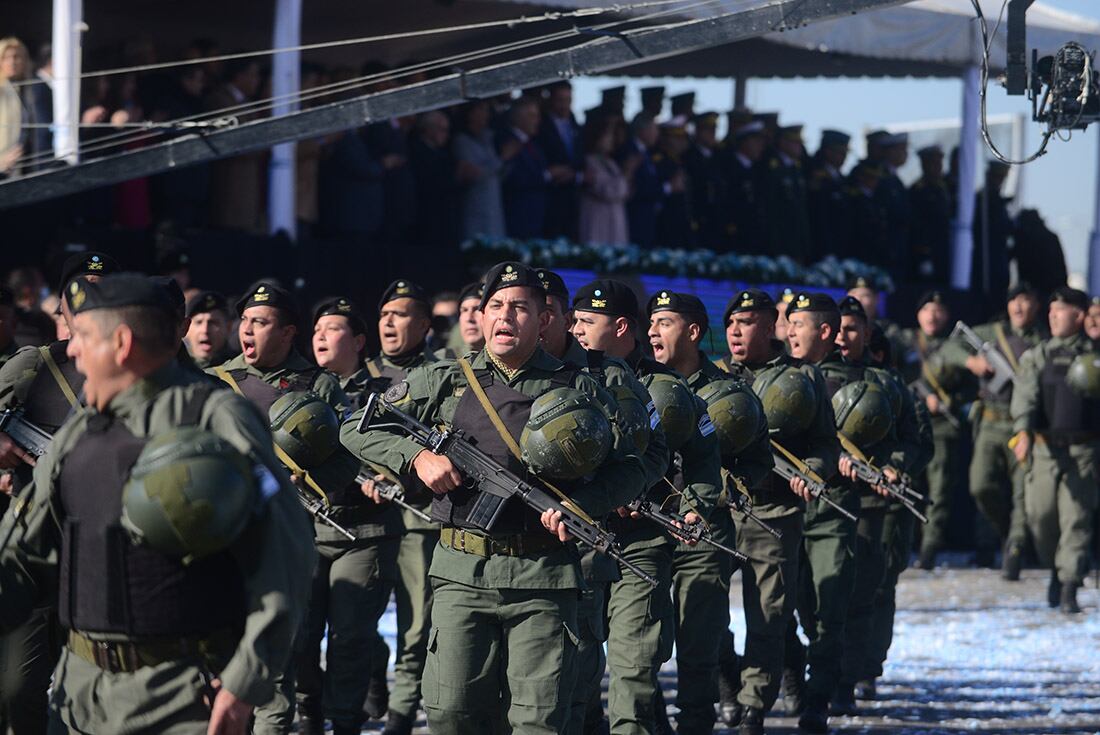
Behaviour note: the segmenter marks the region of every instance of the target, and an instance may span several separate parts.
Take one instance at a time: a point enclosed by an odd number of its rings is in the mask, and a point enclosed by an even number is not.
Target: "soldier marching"
[[[458,317],[448,333],[432,335],[431,298],[405,275],[388,285],[371,316],[345,295],[324,299],[307,316],[293,293],[270,279],[252,284],[236,302],[211,290],[182,295],[163,280],[123,272],[105,253],[86,253],[65,265],[59,311],[73,338],[13,354],[0,369],[0,457],[13,497],[0,528],[0,623],[3,678],[0,721],[14,732],[359,732],[368,719],[383,720],[386,735],[409,735],[424,712],[431,732],[671,733],[667,710],[674,703],[676,733],[709,733],[720,723],[758,735],[781,707],[808,733],[826,733],[873,698],[890,648],[898,577],[910,564],[930,570],[943,558],[965,477],[978,510],[979,562],[989,566],[999,550],[1005,579],[1018,579],[1032,549],[1051,575],[1047,602],[1068,615],[1080,612],[1077,593],[1091,565],[1100,402],[1099,302],[1072,288],[1057,289],[1045,306],[1025,281],[1009,288],[1003,318],[971,327],[954,319],[950,294],[932,290],[918,298],[913,331],[879,320],[880,297],[863,278],[840,300],[812,290],[738,290],[716,324],[698,295],[666,289],[644,295],[623,281],[598,279],[571,291],[561,273],[509,260],[458,291]],[[829,171],[844,161],[848,137],[828,130],[812,169],[809,190],[819,222],[849,194]],[[760,197],[808,196],[784,181],[802,167],[800,129],[779,129],[772,173],[758,182]],[[668,129],[662,176],[668,162],[714,171],[739,162],[709,138],[681,151],[682,128]],[[685,231],[719,232],[726,188],[689,192]],[[742,596],[748,631],[739,657],[729,631],[730,594]],[[392,595],[396,614],[396,663],[378,628]],[[676,652],[676,701],[666,703],[658,673]],[[748,158],[763,127],[748,125],[733,141]],[[303,315],[313,320],[309,351],[299,351]],[[968,472],[961,466],[970,433],[975,447]],[[902,160],[887,137],[883,162]],[[755,231],[747,219],[726,233]]]

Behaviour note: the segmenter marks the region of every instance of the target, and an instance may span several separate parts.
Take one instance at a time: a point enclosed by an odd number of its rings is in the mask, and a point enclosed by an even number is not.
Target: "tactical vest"
[[[1022,337],[1016,334],[1010,329],[999,323],[995,327],[999,334],[1003,334],[1004,340],[1012,354],[1007,355],[1000,339],[994,338],[993,343],[998,351],[1007,358],[1009,362],[1014,368],[1019,364],[1019,360],[1022,354],[1032,346]],[[989,387],[989,376],[982,376],[979,381],[979,396],[982,401],[988,403],[1008,404],[1011,400],[1013,384],[1011,380],[997,393],[993,393]]]
[[[233,556],[227,550],[186,565],[145,545],[135,544],[121,525],[123,488],[141,451],[151,437],[137,437],[107,414],[97,414],[88,421],[87,430],[64,458],[59,479],[59,499],[63,513],[58,610],[61,623],[68,629],[86,632],[122,634],[134,638],[176,637],[207,634],[226,629],[240,630],[247,612],[244,578]],[[211,388],[186,405],[178,426],[196,426]]]
[[[45,363],[41,363],[28,388],[22,406],[24,418],[50,434],[55,434],[71,413],[73,408],[52,372]],[[68,340],[53,342],[47,348],[62,377],[71,389],[74,395],[80,396],[84,381],[84,376],[76,370],[75,361],[69,359],[66,353]],[[27,465],[22,465],[13,472],[15,492],[19,491],[31,481],[33,474],[33,468]]]
[[[237,384],[243,396],[259,408],[265,418],[269,415],[270,409],[277,399],[288,392],[303,391],[311,391],[316,381],[325,370],[319,368],[313,368],[288,377],[280,378],[279,383],[275,385],[270,384],[258,377],[250,374],[244,369],[237,369],[227,371]]]
[[[483,452],[522,478],[529,479],[529,473],[518,458],[514,457],[490,419],[472,389],[467,388],[458,402],[451,424],[453,430],[461,431],[466,439]],[[511,436],[518,442],[527,423],[535,397],[528,396],[500,381],[491,369],[475,369],[475,376]],[[432,501],[431,518],[445,525],[463,528],[473,528],[466,520],[479,494],[476,488],[463,486],[442,495],[435,494]],[[521,501],[513,498],[507,501],[491,532],[495,534],[511,534],[542,528],[538,514]],[[566,387],[572,384],[575,373],[565,370],[555,375],[551,388]]]
[[[321,368],[312,368],[287,377],[280,378],[278,384],[272,385],[243,369],[227,371],[236,382],[242,394],[261,411],[266,420],[269,415],[271,406],[285,393],[300,391],[311,391],[317,380],[325,371]],[[337,489],[325,488],[330,504],[338,506],[367,506],[366,499],[362,493],[359,484],[353,480]],[[379,515],[385,507],[371,503],[370,508],[379,508]],[[337,448],[338,452],[347,452],[342,446]],[[349,464],[348,473],[354,475]]]
[[[59,386],[54,376],[45,364],[41,364],[29,386],[23,404],[24,418],[53,435],[66,420],[72,410],[71,405]],[[84,376],[76,370],[75,361],[69,359],[66,353],[68,340],[51,343],[48,350],[63,377],[75,395],[79,395],[83,387]]]
[[[1100,399],[1087,399],[1071,388],[1066,380],[1068,369],[1079,353],[1071,347],[1061,346],[1048,352],[1048,359],[1040,374],[1040,385],[1042,400],[1042,420],[1039,428],[1042,433],[1056,435],[1060,433],[1093,432],[1100,432]]]
[[[402,381],[407,377],[407,370],[384,364],[380,357],[376,357],[367,361],[366,366],[371,378],[365,386],[368,391],[382,393],[392,385]]]

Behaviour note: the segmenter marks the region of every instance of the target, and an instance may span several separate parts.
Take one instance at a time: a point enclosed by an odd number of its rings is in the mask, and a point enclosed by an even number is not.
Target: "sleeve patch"
[[[708,436],[714,432],[715,428],[709,416],[707,413],[703,413],[699,420],[698,425],[699,431],[702,436]]]
[[[659,412],[657,410],[653,401],[649,401],[646,407],[649,415],[651,431],[657,429],[661,424]]]
[[[407,381],[401,381],[390,386],[385,392],[383,397],[386,402],[393,404],[399,402],[407,396],[409,391],[409,386]]]

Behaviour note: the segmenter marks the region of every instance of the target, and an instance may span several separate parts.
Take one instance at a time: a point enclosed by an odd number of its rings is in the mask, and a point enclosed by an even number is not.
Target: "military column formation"
[[[346,295],[324,299],[312,311],[312,362],[296,348],[303,312],[294,295],[269,279],[252,284],[235,304],[214,291],[183,294],[172,282],[124,272],[104,253],[86,253],[65,263],[59,310],[72,338],[10,355],[0,370],[0,462],[15,494],[0,526],[1,722],[17,734],[43,732],[359,732],[368,718],[385,719],[385,735],[410,735],[422,707],[432,733],[671,733],[659,672],[676,652],[676,732],[711,733],[719,719],[745,735],[760,735],[780,696],[803,732],[822,733],[874,695],[892,639],[898,577],[908,565],[916,528],[923,529],[918,564],[929,569],[947,545],[965,427],[976,424],[970,488],[1010,579],[1018,577],[1030,542],[1051,575],[1047,601],[1067,613],[1080,612],[1076,595],[1089,568],[1100,432],[1100,359],[1093,340],[1100,308],[1072,288],[1053,292],[1045,331],[1037,295],[1025,282],[1008,291],[1006,319],[973,328],[952,322],[945,293],[931,291],[919,299],[915,332],[877,321],[878,295],[862,281],[840,302],[813,291],[744,289],[729,299],[720,328],[728,353],[713,362],[704,350],[716,330],[698,296],[664,289],[642,302],[626,282],[600,278],[571,292],[561,274],[515,262],[499,263],[458,295],[459,317],[445,349],[430,351],[431,305],[426,291],[408,278],[393,280],[378,303],[379,355],[366,359],[373,321]],[[740,657],[729,629],[731,579],[739,571],[747,632]],[[385,684],[390,654],[378,625],[393,595],[397,642],[392,693]],[[605,714],[600,690],[605,670],[611,675]],[[241,354],[230,357],[233,316]]]

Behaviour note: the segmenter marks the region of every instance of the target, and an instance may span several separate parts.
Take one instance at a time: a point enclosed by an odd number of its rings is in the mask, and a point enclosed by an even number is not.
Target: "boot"
[[[1077,590],[1079,586],[1077,583],[1071,582],[1062,585],[1060,600],[1060,609],[1062,613],[1069,614],[1077,614],[1082,611],[1077,602]]]
[[[877,694],[876,687],[876,682],[873,678],[857,682],[854,693],[857,700],[862,700],[867,701],[875,699]]]
[[[849,684],[838,684],[831,701],[830,706],[830,713],[839,716],[853,716],[857,714],[858,710],[854,693],[854,686]]]
[[[920,552],[918,563],[918,567],[923,570],[929,571],[935,568],[936,552],[933,548],[922,548]]]
[[[764,715],[763,711],[755,707],[744,707],[739,729],[739,735],[764,735]]]
[[[323,714],[320,707],[307,706],[299,705],[298,718],[298,731],[299,735],[324,735],[325,731],[325,722]]]
[[[719,717],[720,721],[732,727],[736,727],[740,723],[741,715],[741,709],[736,700],[740,687],[740,680],[739,659],[734,653],[731,660],[720,660],[719,673]]]
[[[786,712],[789,716],[796,716],[802,713],[805,708],[806,682],[803,673],[797,670],[787,669],[782,674],[781,686]]]
[[[394,711],[389,711],[386,723],[382,731],[382,735],[411,735],[413,729],[414,723],[413,719]]]
[[[654,696],[654,713],[655,731],[656,735],[674,735],[674,731],[669,721],[663,689],[659,685]]]
[[[379,720],[387,716],[389,693],[385,670],[371,675],[369,682],[367,695],[364,710],[371,719]]]
[[[338,724],[334,723],[333,726],[332,735],[360,735],[362,729],[361,726],[357,726],[342,724]]]
[[[1023,550],[1020,544],[1009,541],[1005,545],[1003,552],[1002,567],[1002,578],[1007,581],[1019,581],[1023,560]]]
[[[798,725],[801,730],[820,735],[828,734],[828,702],[820,696],[812,696],[807,699],[805,709],[798,721]]]
[[[1062,583],[1058,580],[1056,571],[1052,571],[1050,581],[1048,585],[1048,592],[1047,601],[1050,608],[1058,608],[1062,597]]]

